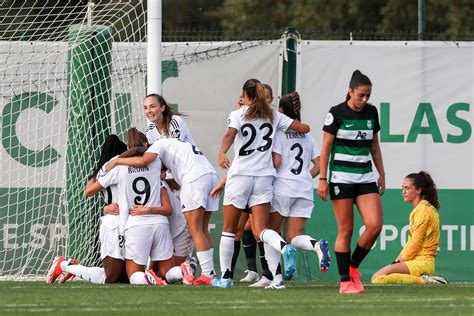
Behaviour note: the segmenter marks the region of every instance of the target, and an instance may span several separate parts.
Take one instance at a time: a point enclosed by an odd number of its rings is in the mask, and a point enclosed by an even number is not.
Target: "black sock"
[[[268,267],[268,264],[265,257],[264,243],[262,242],[258,242],[259,254],[259,258],[261,263],[262,269],[262,275],[266,277],[267,279],[272,280],[273,280],[273,276]]]
[[[251,230],[244,230],[243,232],[242,239],[242,243],[246,259],[248,270],[252,271],[257,272],[256,257],[256,253],[257,243],[255,239]]]
[[[234,240],[234,251],[231,264],[231,274],[230,278],[233,279],[235,268],[236,263],[240,252],[241,241],[239,240]]]
[[[364,259],[370,251],[370,249],[365,249],[357,245],[357,246],[352,255],[350,262],[350,266],[356,268],[358,268],[360,264]]]
[[[350,281],[349,267],[350,265],[350,252],[345,253],[339,252],[335,252],[336,258],[337,260],[338,270],[340,277],[341,282]]]

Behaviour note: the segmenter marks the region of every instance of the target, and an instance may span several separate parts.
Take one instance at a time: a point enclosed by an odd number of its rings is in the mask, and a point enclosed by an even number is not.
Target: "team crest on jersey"
[[[325,123],[323,123],[327,126],[331,125],[333,123],[334,119],[333,115],[331,115],[333,114],[329,112],[329,114],[328,112],[325,119]]]
[[[367,122],[367,127],[368,129],[372,129],[373,127],[372,122],[373,121],[369,120]]]

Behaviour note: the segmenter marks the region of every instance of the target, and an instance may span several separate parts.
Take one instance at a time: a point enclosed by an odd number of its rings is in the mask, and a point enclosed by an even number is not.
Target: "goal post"
[[[105,26],[72,25],[69,30],[68,70],[67,131],[66,180],[66,192],[68,211],[69,234],[68,255],[82,262],[98,262],[97,230],[100,214],[97,209],[97,197],[85,199],[83,193],[85,185],[99,157],[102,144],[111,131],[111,99],[112,85],[111,78],[112,56],[112,30]]]

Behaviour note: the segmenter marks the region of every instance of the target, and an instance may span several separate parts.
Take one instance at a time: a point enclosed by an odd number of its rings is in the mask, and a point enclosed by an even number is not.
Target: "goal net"
[[[84,198],[83,191],[100,154],[100,148],[107,135],[114,132],[125,141],[126,130],[131,126],[144,127],[146,123],[141,108],[146,89],[146,9],[143,1],[110,1],[93,4],[76,1],[4,1],[0,5],[0,99],[2,115],[0,191],[0,278],[7,279],[34,278],[44,276],[55,255],[69,255],[85,265],[99,265],[98,222],[104,203],[98,198]],[[226,55],[259,44],[252,41],[235,41],[203,45],[199,43],[164,43],[162,49],[162,65],[163,77],[170,76],[180,63],[194,63]]]

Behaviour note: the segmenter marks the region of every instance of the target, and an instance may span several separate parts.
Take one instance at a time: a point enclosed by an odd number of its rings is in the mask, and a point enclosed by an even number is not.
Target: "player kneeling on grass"
[[[437,276],[431,276],[435,270],[435,259],[439,243],[440,233],[440,227],[438,210],[440,206],[435,183],[428,173],[422,171],[418,173],[412,173],[406,176],[402,185],[402,195],[405,202],[411,203],[414,207],[409,216],[410,226],[408,240],[403,250],[393,263],[384,267],[375,273],[372,277],[372,283],[379,284],[422,284],[429,283],[446,284],[447,282],[444,278]]]
[[[275,135],[272,152],[274,165],[277,171],[277,175],[274,179],[273,188],[272,212],[270,216],[269,227],[276,231],[280,231],[282,220],[287,218],[286,233],[286,240],[291,243],[294,247],[288,247],[284,255],[285,259],[285,274],[287,278],[291,278],[296,270],[295,253],[296,247],[304,250],[313,251],[319,256],[319,268],[323,273],[329,269],[330,261],[328,242],[323,239],[318,241],[310,236],[304,234],[305,219],[310,218],[314,206],[313,195],[313,184],[312,179],[319,174],[319,149],[310,135],[289,130],[285,131],[278,130]],[[279,103],[279,111],[292,119],[300,121],[301,102],[298,93],[294,92],[283,96]],[[309,169],[312,161],[313,167]]]

